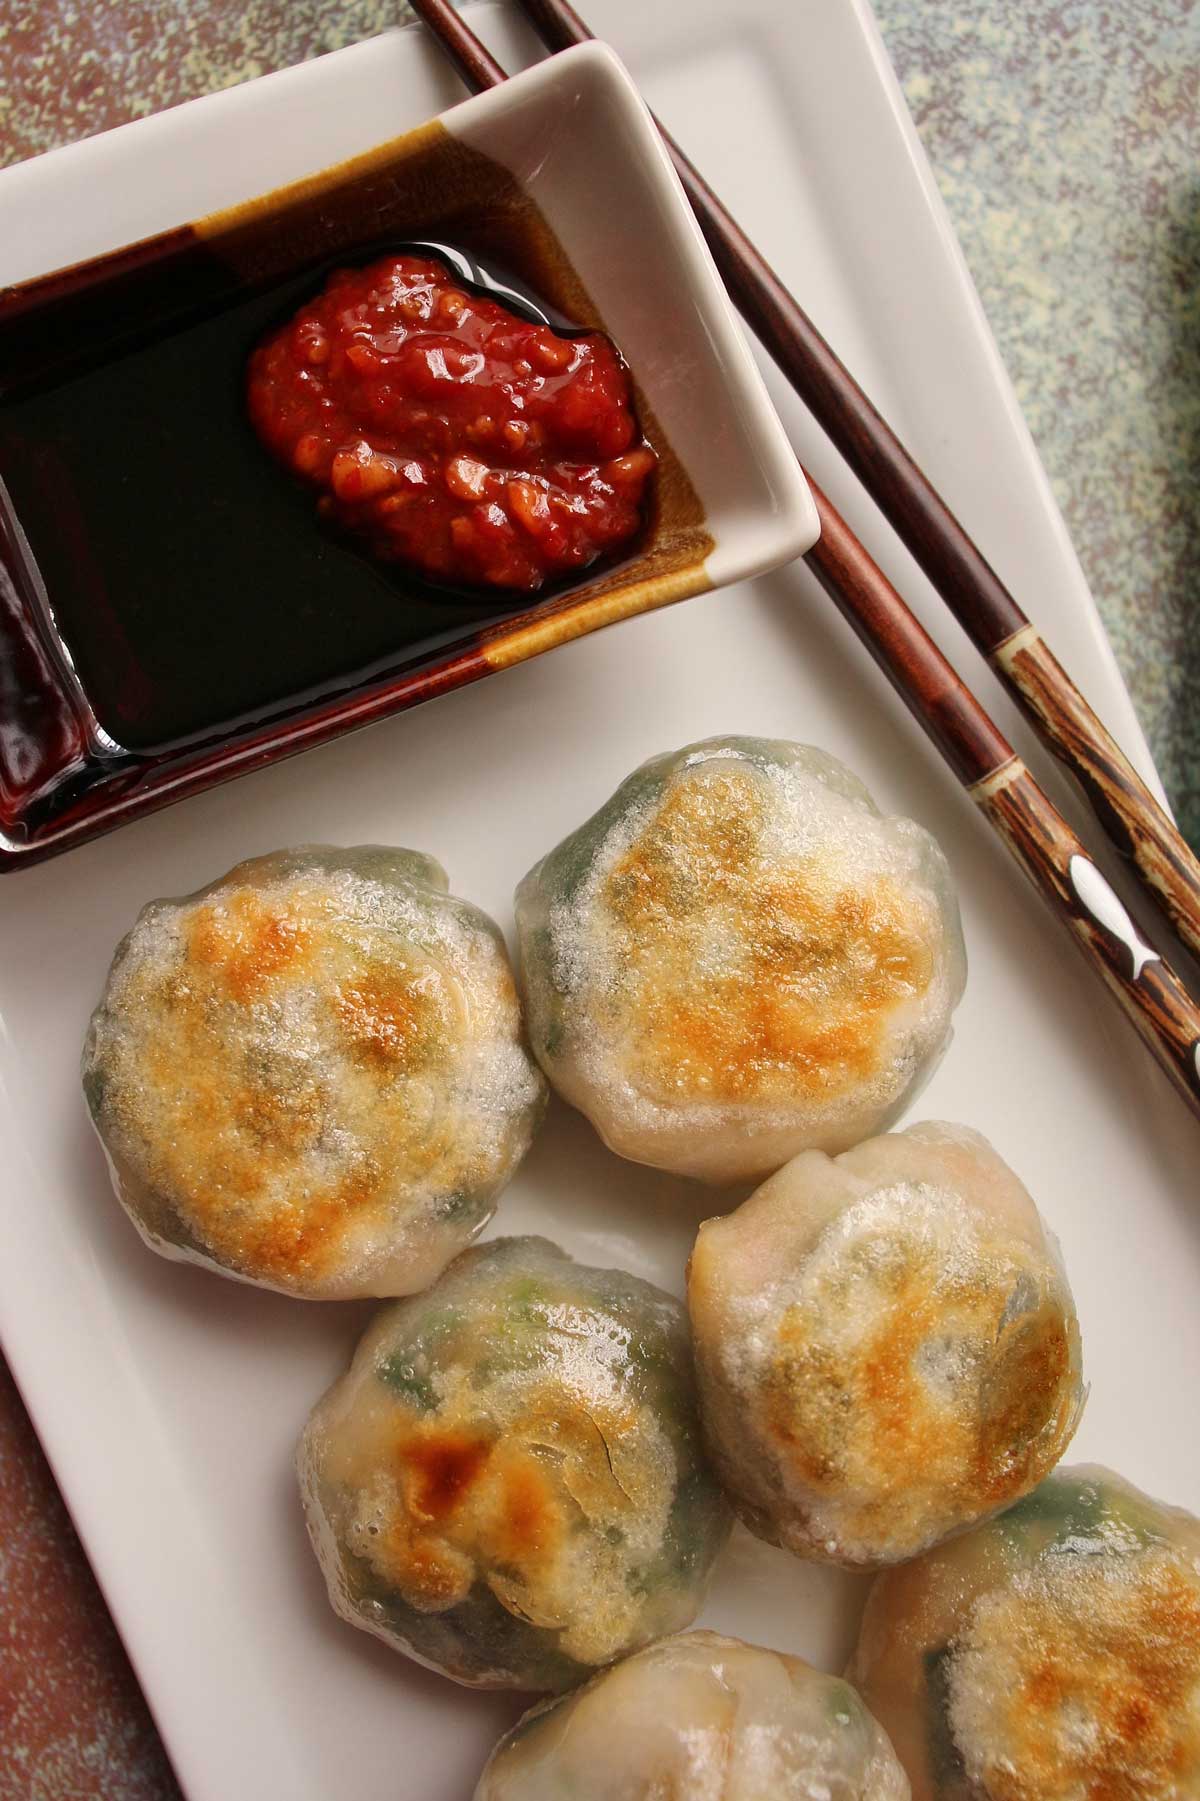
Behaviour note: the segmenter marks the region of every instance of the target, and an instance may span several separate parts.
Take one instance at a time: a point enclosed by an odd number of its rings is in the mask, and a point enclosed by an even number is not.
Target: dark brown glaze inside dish
[[[479,268],[532,295],[555,324],[602,331],[602,321],[536,206],[507,172],[434,125],[294,189],[0,295],[0,605],[0,867],[53,852],[148,808],[466,681],[577,632],[705,585],[701,565],[711,545],[698,499],[640,394],[639,417],[660,458],[653,517],[632,556],[537,599],[434,587],[408,572],[375,564],[350,542],[313,528],[311,500],[265,457],[244,417],[244,365],[256,339],[316,290],[330,268],[411,242],[451,244]]]

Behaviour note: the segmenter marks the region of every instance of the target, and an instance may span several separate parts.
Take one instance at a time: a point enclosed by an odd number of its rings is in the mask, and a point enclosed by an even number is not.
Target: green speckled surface
[[[989,316],[1174,803],[1193,842],[1200,845],[1200,511],[1200,12],[1193,0],[875,0],[877,14]],[[164,1756],[12,1385],[0,1371],[0,1801],[166,1801],[177,1794]],[[398,22],[403,5],[368,0],[0,0],[0,161],[14,161],[136,116],[354,41]],[[590,0],[591,21],[602,29],[604,0]]]

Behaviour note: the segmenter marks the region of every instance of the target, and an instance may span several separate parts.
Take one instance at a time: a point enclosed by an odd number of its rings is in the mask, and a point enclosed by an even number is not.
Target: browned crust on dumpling
[[[427,862],[408,853],[379,853],[383,875],[363,878],[347,854],[317,850],[308,865],[298,852],[245,865],[198,896],[149,906],[118,953],[85,1050],[85,1086],[125,1204],[151,1242],[290,1292],[373,1292],[371,1270],[415,1254],[416,1281],[428,1280],[483,1224],[490,1199],[532,1128],[542,1086],[521,1043],[519,1003],[499,935],[486,917],[406,872]],[[433,1215],[442,1203],[458,1208],[458,1224],[444,1224]],[[384,1279],[405,1281],[400,1265]]]
[[[494,1434],[419,1425],[396,1434],[397,1504],[387,1535],[369,1555],[373,1566],[415,1606],[441,1608],[466,1597],[479,1565],[509,1569],[514,1585],[527,1595],[537,1592],[539,1581],[554,1570],[568,1529],[563,1506],[536,1457],[522,1444],[505,1445]]]
[[[702,1459],[686,1324],[680,1303],[621,1272],[581,1268],[540,1239],[494,1240],[459,1258],[432,1289],[380,1314],[347,1372],[310,1416],[298,1459],[310,1529],[336,1606],[347,1618],[464,1682],[476,1685],[558,1688],[692,1618],[730,1521],[726,1503]]]
[[[1067,1795],[1086,1801],[1178,1801],[1200,1781],[1200,1581],[1160,1548],[1132,1560],[1061,1556],[979,1600],[952,1664],[950,1714],[970,1772],[989,1801],[1039,1801]]]
[[[860,1638],[848,1675],[890,1733],[911,1779],[915,1801],[948,1801],[952,1795],[997,1801],[1184,1801],[1200,1793],[1200,1520],[1142,1494],[1113,1472],[1093,1465],[1059,1469],[1013,1509],[879,1578],[867,1602]]]
[[[641,1019],[635,1052],[640,1084],[647,1094],[667,1101],[682,1091],[718,1102],[793,1099],[797,1092],[830,1098],[874,1075],[888,1053],[889,1017],[899,1003],[920,1000],[933,978],[936,923],[912,893],[902,895],[880,874],[868,888],[841,886],[821,858],[783,859],[762,855],[766,820],[764,778],[750,770],[719,766],[674,777],[644,829],[616,863],[604,887],[602,903],[622,929],[626,991],[621,1010]],[[705,967],[704,944],[725,934],[735,948],[709,972]]]
[[[869,1141],[835,1161],[811,1152],[783,1168],[735,1213],[702,1226],[690,1263],[688,1288],[708,1441],[735,1505],[752,1530],[801,1554],[866,1568],[908,1557],[1022,1497],[1055,1466],[1074,1430],[1081,1408],[1080,1333],[1069,1286],[1031,1198],[984,1139],[955,1126],[932,1124]]]
[[[436,1132],[388,1099],[394,1077],[444,1063],[454,1001],[431,971],[382,962],[365,943],[339,943],[336,917],[319,892],[274,899],[244,888],[196,908],[183,925],[183,958],[165,973],[152,967],[135,973],[125,1004],[137,1006],[143,1020],[139,1070],[144,1086],[124,1093],[127,1124],[153,1137],[153,1185],[177,1197],[194,1231],[220,1259],[283,1283],[323,1276],[336,1258],[350,1225],[387,1210],[395,1169],[406,1168],[414,1178],[437,1163],[448,1149]],[[284,1057],[274,1069],[252,1018],[252,1009],[285,1003],[288,991],[323,982],[320,1027],[327,1046],[360,1070],[366,1105],[376,1096],[368,1127],[336,1180],[296,1201],[291,1193],[271,1204],[271,1190],[291,1189],[337,1114],[319,1064]],[[137,1116],[138,1099],[152,1116]]]
[[[865,1469],[875,1494],[854,1515],[855,1531],[869,1537],[882,1530],[910,1490],[938,1484],[946,1505],[975,1517],[1022,1495],[1045,1472],[1076,1411],[1068,1321],[1060,1302],[1047,1300],[1036,1313],[1011,1322],[1006,1316],[1012,1286],[993,1263],[969,1265],[962,1278],[947,1285],[941,1270],[915,1257],[894,1263],[888,1299],[876,1329],[844,1349],[830,1344],[804,1305],[789,1307],[781,1320],[767,1382],[765,1422],[785,1464],[809,1487],[835,1495],[860,1485]],[[925,1347],[948,1333],[987,1350],[987,1381],[975,1394],[969,1372],[963,1371],[963,1394],[981,1403],[979,1411],[947,1403],[921,1375],[920,1360]]]

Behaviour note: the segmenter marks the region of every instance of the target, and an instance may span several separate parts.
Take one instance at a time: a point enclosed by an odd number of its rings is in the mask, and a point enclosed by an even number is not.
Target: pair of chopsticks
[[[750,326],[1054,754],[1079,781],[1110,844],[1133,862],[1144,886],[1186,946],[1200,954],[1200,863],[985,558],[792,295],[660,123],[658,128],[728,291]],[[1192,1109],[1200,1117],[1200,1009],[1168,962],[1145,938],[1085,847],[844,520],[805,471],[820,519],[821,536],[804,560],[1093,968]],[[473,91],[496,86],[507,74],[447,0],[410,0]],[[566,0],[516,0],[552,52],[584,42],[592,35]]]

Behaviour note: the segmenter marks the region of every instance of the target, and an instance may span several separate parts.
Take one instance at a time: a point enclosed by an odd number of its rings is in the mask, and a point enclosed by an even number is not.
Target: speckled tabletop
[[[878,0],[875,8],[1027,418],[1050,475],[1170,795],[1189,837],[1200,847],[1200,505],[1200,8],[1189,0]],[[0,1801],[158,1801],[179,1791],[17,1395],[0,1365]],[[8,0],[0,10],[0,162],[17,160],[135,117],[365,37],[398,21],[404,7],[382,0],[90,0]]]

